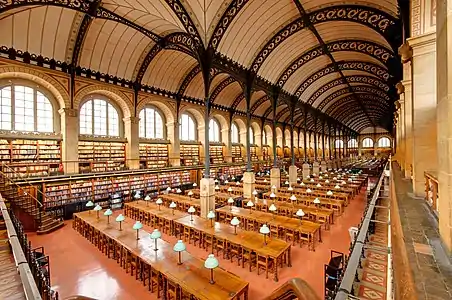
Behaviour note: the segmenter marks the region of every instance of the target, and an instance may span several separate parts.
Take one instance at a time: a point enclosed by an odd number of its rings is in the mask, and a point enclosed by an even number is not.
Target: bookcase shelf
[[[118,142],[109,142],[79,141],[78,147],[80,164],[79,162],[79,173],[94,172],[116,171],[125,169],[125,144]]]
[[[270,147],[266,145],[265,144],[262,148],[262,152],[263,160],[266,161],[271,159],[270,154]]]
[[[181,165],[184,166],[192,166],[199,165],[199,145],[180,145],[180,153]]]
[[[235,162],[244,162],[244,160],[242,154],[241,146],[239,145],[233,145],[232,148],[232,161]]]
[[[168,166],[168,145],[164,144],[140,144],[139,148],[140,154],[140,164],[141,168],[147,168],[145,169],[154,168],[162,168]]]
[[[223,151],[223,146],[217,145],[213,146],[212,144],[210,147],[209,145],[210,158],[210,162],[213,164],[217,164],[222,163],[224,162]]]
[[[250,153],[251,161],[258,161],[257,151],[257,147],[255,146],[250,146]]]

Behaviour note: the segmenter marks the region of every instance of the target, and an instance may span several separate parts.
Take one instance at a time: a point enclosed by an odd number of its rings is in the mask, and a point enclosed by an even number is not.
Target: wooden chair
[[[285,240],[286,242],[291,241],[293,246],[294,244],[295,246],[296,234],[295,230],[289,229],[285,229]]]
[[[270,225],[269,228],[270,226],[270,235],[273,239],[273,237],[278,238],[280,237],[280,231],[279,227],[274,225]]]
[[[252,250],[242,247],[242,268],[244,268],[245,262],[248,262],[250,272],[252,271],[252,267],[255,267],[256,265],[256,255]]]
[[[226,240],[215,238],[214,243],[214,248],[216,251],[216,253],[217,257],[220,251],[223,253],[223,258],[227,257],[227,247]]]
[[[268,278],[268,273],[270,265],[270,260],[268,257],[264,256],[258,254],[257,257],[257,275],[259,275],[259,273],[260,269],[261,269],[265,270],[266,278],[267,280]]]
[[[163,279],[160,273],[151,267],[151,270],[149,280],[149,286],[148,288],[151,293],[154,293],[155,289],[157,290],[157,295],[158,299],[162,290],[162,283]]]
[[[169,300],[177,300],[179,299],[178,294],[179,296],[179,286],[167,278],[166,281],[166,299]]]
[[[201,246],[202,242],[201,241],[201,232],[197,230],[191,230],[191,232],[190,237],[193,242],[193,243],[196,247],[196,243],[199,242],[199,246]]]
[[[238,267],[240,265],[240,261],[242,258],[242,249],[241,245],[238,245],[230,243],[228,249],[229,247],[228,251],[229,257],[231,262],[233,262],[233,258],[236,257],[237,259],[237,263]]]

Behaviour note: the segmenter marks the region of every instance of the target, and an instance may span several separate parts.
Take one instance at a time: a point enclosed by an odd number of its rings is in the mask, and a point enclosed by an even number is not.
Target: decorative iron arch
[[[267,101],[270,101],[271,97],[268,95],[266,95],[260,98],[251,106],[250,111],[251,114],[254,114],[257,108],[261,105]]]
[[[201,71],[200,65],[198,64],[189,72],[182,82],[177,94],[179,95],[183,95],[185,92],[190,83]]]
[[[360,101],[367,104],[368,103],[374,103],[387,108],[389,107],[389,104],[383,99],[376,96],[364,94],[356,94],[356,95]],[[352,96],[346,96],[341,98],[334,101],[334,105],[330,105],[325,111],[326,114],[330,115],[337,109],[350,102],[354,102],[356,97]],[[369,102],[365,100],[370,100],[373,102]]]
[[[240,93],[242,94],[239,94],[233,102],[231,106],[231,108],[234,112],[240,103],[245,97],[244,93]]]
[[[228,77],[221,81],[215,88],[210,95],[210,102],[213,103],[214,103],[216,98],[221,92],[223,90],[228,86],[232,84],[237,81],[234,77],[230,76],[228,76]]]

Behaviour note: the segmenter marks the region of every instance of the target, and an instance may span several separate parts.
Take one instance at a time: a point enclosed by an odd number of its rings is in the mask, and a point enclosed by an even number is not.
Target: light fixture
[[[171,187],[168,186],[166,190],[168,193],[171,191]]]
[[[219,266],[219,262],[218,262],[217,258],[215,258],[214,254],[209,254],[207,259],[205,260],[204,265],[205,268],[210,270],[210,279],[209,283],[212,284],[214,284],[215,283],[213,275],[213,270]]]
[[[174,245],[173,250],[174,251],[178,253],[178,263],[176,264],[180,265],[182,264],[181,253],[186,250],[186,247],[182,240],[178,240],[176,244]]]
[[[91,200],[87,202],[85,206],[89,209],[89,215],[90,213],[91,207],[95,206],[94,205],[94,204]]]
[[[325,179],[325,183],[328,184],[331,182],[327,179],[326,181]]]
[[[305,184],[306,183],[302,182],[301,181],[300,186],[305,186]]]
[[[316,175],[316,173],[313,173],[312,176],[315,177]]]
[[[310,175],[308,175],[307,174],[306,179],[310,179]]]
[[[306,192],[309,193],[313,192],[312,191],[310,188],[307,188]]]
[[[207,217],[211,222],[211,227],[213,227],[213,221],[215,218],[216,217],[214,212],[213,211],[209,211],[208,215],[207,213]]]
[[[144,199],[146,203],[146,206],[148,206],[148,204],[151,199],[152,198],[148,195],[146,195],[146,197]]]
[[[107,216],[107,224],[109,224],[109,218],[113,213],[111,209],[107,209],[104,213],[104,216]]]
[[[289,185],[289,181],[286,180],[285,183],[285,185]]]
[[[188,210],[188,212],[190,215],[190,221],[193,221],[193,213],[197,212],[196,211],[196,209],[192,206],[190,206]]]
[[[320,206],[321,200],[320,202],[319,198],[315,198],[313,202],[318,209]]]
[[[321,187],[321,184],[319,183],[315,186],[319,188]]]
[[[348,182],[352,182],[354,180],[352,178],[348,178]]]
[[[319,176],[319,180],[323,180],[323,176]]]
[[[195,181],[193,184],[194,189],[195,188],[197,187],[197,183]]]
[[[235,202],[233,198],[231,197],[229,198],[228,198],[227,202],[230,206],[230,210],[232,210],[232,206],[234,203]]]
[[[341,183],[342,185],[346,185],[346,181],[343,180]]]
[[[242,177],[240,181],[244,182],[242,181],[244,181],[244,177]]]
[[[194,194],[192,190],[190,190],[187,195],[188,195],[190,199],[191,201],[191,198],[193,195]]]
[[[311,184],[312,183],[316,181],[312,178],[313,179],[310,179]]]
[[[154,229],[154,230],[150,235],[150,239],[154,240],[154,251],[157,251],[158,250],[157,245],[157,241],[160,237],[161,239],[161,233],[158,229]]]
[[[135,191],[134,197],[135,199],[139,199],[141,197],[140,192],[141,191]]]
[[[229,181],[226,179],[224,182],[224,184],[229,184]]]
[[[121,232],[122,228],[122,223],[125,219],[125,217],[121,214],[116,217],[116,222],[119,222],[119,229]]]
[[[337,180],[337,177],[333,177],[333,180]]]
[[[175,202],[174,201],[170,203],[169,208],[173,209],[172,210],[172,214],[174,215],[174,211],[177,206]]]
[[[97,219],[99,219],[99,213],[102,209],[102,208],[98,203],[94,208],[93,210],[96,211],[97,215]]]
[[[276,196],[274,192],[271,192],[270,197],[273,201]]]
[[[292,205],[294,206],[294,202],[298,200],[297,199],[295,195],[293,193],[289,199],[292,201]]]
[[[324,174],[326,175],[324,177],[328,178],[328,174]]]
[[[234,234],[237,234],[237,227],[240,223],[240,220],[235,216],[234,216],[231,221],[232,222],[230,222],[233,227],[234,225]]]
[[[277,210],[277,207],[272,203],[269,208],[269,211],[273,214],[273,218],[276,216],[274,215]]]
[[[139,240],[139,230],[142,229],[143,226],[141,222],[140,221],[136,221],[134,225],[133,224],[133,229],[136,230],[137,234],[136,235],[136,239]]]
[[[220,188],[217,184],[214,189],[216,190],[214,191],[219,191],[220,189]]]
[[[302,222],[302,218],[303,218],[305,214],[303,210],[302,209],[298,209],[297,213],[296,211],[296,216],[300,218],[300,223]]]
[[[239,186],[240,184],[240,182],[238,180],[236,183],[236,186]]]
[[[235,177],[234,176],[230,179],[233,181],[235,181]]]
[[[264,224],[260,227],[259,231],[262,235],[263,233],[264,239],[264,245],[267,245],[266,238],[266,237],[270,232],[270,230],[266,224]]]
[[[226,190],[230,193],[234,190],[232,189],[234,188],[230,187]]]
[[[291,186],[290,186],[286,189],[291,192],[292,190],[293,192],[293,187]]]
[[[326,195],[328,196],[332,196],[333,194],[334,193],[330,190],[328,191],[327,191]]]
[[[340,187],[337,183],[335,186],[335,189],[340,189]]]
[[[301,181],[300,180],[299,176],[297,179],[297,182]]]
[[[266,178],[264,179],[264,183],[267,183],[268,182]]]
[[[182,193],[182,191],[179,187],[176,191],[177,195],[178,194]]]
[[[218,184],[219,181],[217,180],[219,179],[215,179],[214,182],[216,184]]]
[[[251,208],[250,209],[250,215],[252,211],[252,207],[254,206],[254,204],[250,199],[247,203],[247,207]]]
[[[157,206],[158,204],[158,208],[160,211],[160,207],[163,203],[163,200],[160,198],[159,197],[156,201]]]
[[[258,194],[257,190],[254,189],[252,193],[252,194],[255,198]]]

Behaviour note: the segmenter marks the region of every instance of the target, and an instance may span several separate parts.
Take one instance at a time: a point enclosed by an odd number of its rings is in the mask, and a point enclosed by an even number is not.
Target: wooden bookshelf
[[[257,150],[257,146],[250,146],[250,155],[251,161],[258,161]]]
[[[241,146],[239,145],[233,145],[232,148],[232,161],[235,162],[244,162],[244,160],[242,154]]]
[[[271,159],[270,154],[270,147],[266,145],[265,144],[262,148],[262,150],[263,160],[266,161]]]
[[[181,143],[180,148],[180,153],[181,165],[184,166],[192,166],[199,165],[199,145],[182,145]]]
[[[244,173],[244,167],[240,166],[231,166],[229,167],[225,167],[223,168],[223,172],[224,174],[229,176],[229,177],[241,175]]]
[[[168,144],[139,144],[140,158],[140,166],[145,169],[154,168],[162,168],[168,166]]]
[[[209,145],[210,158],[210,162],[213,164],[217,164],[222,163],[224,162],[223,151],[223,146],[219,145],[211,145],[210,147]]]
[[[80,164],[79,162],[79,173],[94,172],[101,172],[122,170],[125,169],[125,143],[115,142],[80,141],[79,142],[78,147]]]

